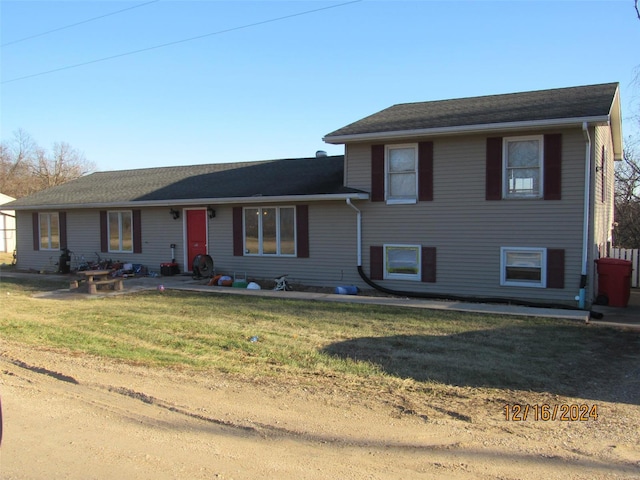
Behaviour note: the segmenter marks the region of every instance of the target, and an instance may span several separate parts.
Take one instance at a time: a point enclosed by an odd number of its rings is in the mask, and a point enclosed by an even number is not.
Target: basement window
[[[400,245],[388,244],[384,246],[384,278],[388,279],[411,280],[420,281],[421,277],[421,245]]]
[[[510,247],[501,247],[501,286],[514,286],[537,287],[546,288],[546,249],[542,248]]]

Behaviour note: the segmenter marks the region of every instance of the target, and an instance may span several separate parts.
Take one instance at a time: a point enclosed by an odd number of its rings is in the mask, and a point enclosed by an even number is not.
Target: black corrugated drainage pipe
[[[359,275],[368,285],[377,290],[391,295],[434,300],[447,300],[474,303],[490,303],[514,305],[541,308],[552,308],[570,310],[584,311],[583,308],[569,306],[562,304],[538,303],[525,301],[518,299],[466,296],[421,292],[415,292],[401,291],[389,289],[376,284],[369,278],[365,274],[362,267],[362,212],[347,197],[346,204],[356,211],[357,217],[357,267]],[[603,314],[599,312],[589,311],[590,317],[597,319],[603,318]]]
[[[415,298],[437,300],[445,300],[475,303],[489,303],[513,305],[540,308],[548,308],[583,311],[583,309],[563,304],[541,303],[509,298],[500,298],[468,296],[422,292],[414,292],[394,290],[378,285],[366,276],[361,265],[357,267],[360,276],[368,285],[377,290],[391,295]],[[603,318],[603,314],[599,312],[589,311],[590,317],[597,319]]]

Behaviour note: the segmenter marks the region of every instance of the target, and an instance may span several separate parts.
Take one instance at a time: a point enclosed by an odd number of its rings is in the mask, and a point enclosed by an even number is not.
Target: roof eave
[[[52,210],[93,209],[159,207],[168,207],[202,205],[217,205],[271,203],[290,203],[328,201],[342,201],[347,199],[356,200],[365,200],[369,199],[369,194],[363,192],[328,194],[302,195],[265,196],[259,195],[247,197],[205,198],[168,200],[111,202],[98,203],[66,204],[50,204],[12,207],[17,211]]]
[[[612,135],[612,139],[614,154],[614,160],[619,161],[623,159],[623,144],[622,121],[622,115],[621,110],[619,88],[617,88],[613,100],[609,117]]]
[[[330,144],[343,144],[351,142],[362,142],[376,140],[391,140],[421,137],[428,137],[448,135],[458,135],[472,133],[489,133],[508,130],[522,130],[553,127],[580,126],[585,122],[589,124],[607,124],[611,120],[608,115],[600,116],[554,119],[500,123],[496,123],[433,128],[391,131],[341,135],[327,135],[322,140]]]

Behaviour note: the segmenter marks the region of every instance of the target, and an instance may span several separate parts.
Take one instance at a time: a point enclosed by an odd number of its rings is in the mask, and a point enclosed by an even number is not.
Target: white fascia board
[[[614,155],[614,160],[619,161],[623,160],[623,145],[622,122],[622,117],[620,101],[619,89],[617,89],[613,100],[609,117],[610,117],[610,122]]]
[[[341,135],[324,137],[323,142],[331,144],[343,144],[349,142],[381,140],[392,140],[404,138],[427,137],[449,135],[457,135],[471,133],[486,133],[509,130],[517,130],[543,128],[553,127],[580,126],[585,122],[592,124],[605,124],[609,123],[609,116],[604,116],[558,119],[550,119],[531,121],[471,125],[410,130]]]
[[[209,205],[214,206],[219,205],[242,204],[281,203],[290,203],[313,202],[327,201],[364,200],[369,199],[369,193],[347,193],[344,194],[269,196],[235,197],[223,198],[208,198],[150,201],[117,202],[105,203],[61,204],[53,204],[29,206],[16,206],[14,210],[39,210],[43,211],[81,209],[137,208],[146,207],[171,207],[201,205]]]

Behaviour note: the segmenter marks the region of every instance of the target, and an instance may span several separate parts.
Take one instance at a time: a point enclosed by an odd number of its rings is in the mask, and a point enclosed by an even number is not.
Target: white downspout
[[[584,309],[586,301],[586,289],[588,265],[587,266],[588,258],[590,208],[591,174],[591,138],[588,131],[588,122],[583,122],[582,126],[583,134],[586,140],[585,161],[585,186],[583,212],[583,231],[582,254],[581,277],[579,295],[577,298],[579,308]]]
[[[361,211],[356,207],[352,203],[350,198],[346,198],[346,203],[357,212],[357,266],[360,267],[362,266],[362,240],[361,219]]]

